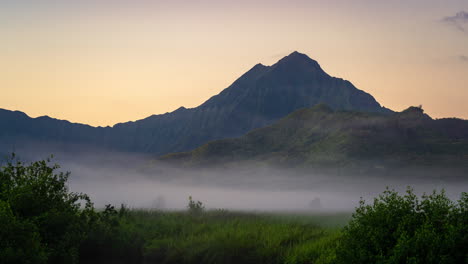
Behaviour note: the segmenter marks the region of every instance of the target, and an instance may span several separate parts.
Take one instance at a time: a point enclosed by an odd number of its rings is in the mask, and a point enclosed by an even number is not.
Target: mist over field
[[[388,187],[404,193],[407,186],[412,186],[418,194],[427,193],[444,188],[451,199],[458,199],[461,193],[467,189],[468,183],[463,179],[451,179],[440,173],[435,175],[422,168],[411,171],[411,178],[405,175],[388,177],[388,175],[357,175],[343,173],[336,175],[316,173],[306,169],[280,168],[248,164],[240,164],[235,167],[206,169],[200,168],[172,168],[166,165],[154,163],[150,157],[118,153],[103,153],[90,155],[56,156],[53,161],[60,163],[62,171],[70,171],[69,186],[72,191],[87,193],[98,208],[108,204],[125,204],[133,208],[172,209],[185,209],[189,196],[203,202],[207,208],[217,208],[241,210],[280,211],[308,211],[312,212],[329,211],[353,211],[361,197],[369,201]]]

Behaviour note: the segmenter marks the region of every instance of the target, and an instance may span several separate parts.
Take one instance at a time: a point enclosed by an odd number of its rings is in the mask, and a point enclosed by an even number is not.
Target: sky
[[[154,0],[81,0],[0,0],[0,108],[22,111],[33,117],[44,115],[95,126],[106,126],[172,111],[180,107],[196,107],[225,88],[258,62],[269,66],[295,50],[304,53],[318,61],[324,70],[331,75],[349,80],[358,88],[372,94],[383,106],[400,111],[412,105],[422,105],[426,112],[434,118],[453,117],[468,119],[468,0],[316,0],[248,0],[176,0],[168,1]]]

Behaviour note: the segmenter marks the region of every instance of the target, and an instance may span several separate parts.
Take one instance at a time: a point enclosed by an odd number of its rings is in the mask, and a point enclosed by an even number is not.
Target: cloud
[[[460,61],[464,63],[468,63],[468,56],[463,55],[459,55],[461,56],[458,56],[459,61]]]
[[[453,16],[449,16],[442,18],[442,22],[462,32],[467,33],[468,33],[468,12],[462,11],[457,13]]]

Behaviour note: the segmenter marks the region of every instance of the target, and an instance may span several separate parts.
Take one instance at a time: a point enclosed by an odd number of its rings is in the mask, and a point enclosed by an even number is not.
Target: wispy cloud
[[[449,26],[453,27],[459,31],[463,32],[468,34],[468,12],[462,11],[461,11],[452,16],[443,17],[442,22]]]
[[[461,56],[458,56],[458,60],[463,63],[468,63],[468,56],[463,55],[459,55]]]

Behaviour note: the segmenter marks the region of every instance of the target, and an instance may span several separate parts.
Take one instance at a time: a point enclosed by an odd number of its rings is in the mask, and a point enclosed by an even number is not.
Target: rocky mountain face
[[[162,154],[191,150],[209,141],[240,136],[251,130],[269,125],[296,110],[324,103],[336,110],[351,110],[384,114],[392,111],[382,107],[371,95],[356,88],[348,81],[330,76],[324,72],[318,63],[302,53],[294,52],[271,66],[256,65],[223,91],[196,108],[188,109],[182,107],[173,112],[160,115],[154,115],[138,121],[118,124],[112,127],[94,127],[46,117],[30,118],[25,113],[0,110],[0,147],[11,152],[14,148],[28,144],[39,144],[43,146],[55,145],[65,149],[104,148],[110,150],[141,153]]]

